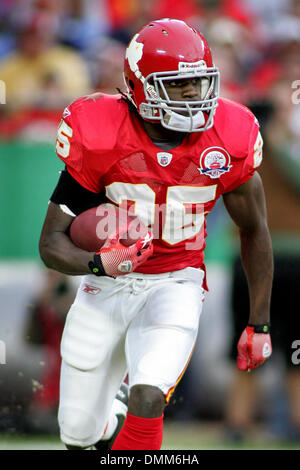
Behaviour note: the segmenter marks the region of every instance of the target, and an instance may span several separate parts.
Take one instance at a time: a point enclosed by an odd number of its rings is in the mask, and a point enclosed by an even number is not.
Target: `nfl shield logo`
[[[169,165],[172,159],[172,154],[165,152],[160,152],[158,153],[157,154],[157,159],[159,164],[164,167]]]

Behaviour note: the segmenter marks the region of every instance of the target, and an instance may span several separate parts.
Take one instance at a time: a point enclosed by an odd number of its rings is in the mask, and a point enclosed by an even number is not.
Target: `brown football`
[[[120,209],[112,204],[107,203],[87,210],[76,217],[73,221],[70,227],[70,237],[73,243],[80,248],[86,251],[93,252],[97,252],[102,248],[109,237],[109,240],[106,245],[120,241],[123,245],[128,246],[132,245],[140,238],[145,236],[148,230],[146,226],[141,222],[137,216],[128,214],[124,209]]]

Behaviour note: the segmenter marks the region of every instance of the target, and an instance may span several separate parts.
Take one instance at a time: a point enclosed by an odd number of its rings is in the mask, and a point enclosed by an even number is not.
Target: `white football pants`
[[[113,401],[122,381],[128,373],[129,388],[137,384],[144,384],[158,387],[164,394],[167,402],[181,377],[189,361],[195,344],[204,295],[202,284],[204,274],[201,269],[187,268],[179,271],[154,275],[146,275],[134,273],[119,277],[115,279],[90,275],[84,277],[78,290],[76,298],[68,314],[63,334],[61,346],[62,362],[60,388],[60,401],[58,417],[62,441],[67,444],[85,447],[94,444],[102,437],[109,419]]]

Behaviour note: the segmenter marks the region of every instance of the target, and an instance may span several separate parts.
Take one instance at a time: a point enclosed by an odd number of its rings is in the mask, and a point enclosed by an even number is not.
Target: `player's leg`
[[[118,424],[118,420],[116,416],[110,412],[117,391],[124,376],[124,369],[117,371],[115,366],[117,361],[121,365],[121,357],[116,356],[105,368],[103,364],[93,371],[80,371],[76,369],[68,364],[62,363],[61,380],[61,394],[58,418],[60,427],[61,439],[67,446],[75,446],[81,448],[90,447],[102,439],[106,433],[106,438],[112,437]],[[122,411],[123,417],[126,413]],[[109,377],[113,370],[113,375]]]
[[[59,412],[58,416],[62,440],[66,445],[86,448],[98,442],[104,434],[106,426],[110,426],[110,414],[114,398],[126,373],[126,361],[124,351],[124,336],[126,329],[125,323],[121,322],[114,308],[117,301],[111,294],[107,298],[105,288],[99,294],[99,298],[86,292],[82,285],[79,290],[75,301],[68,315],[62,339],[62,364],[61,371]]]
[[[128,404],[129,389],[127,383],[122,382],[113,403],[109,419],[104,433],[100,440],[94,444],[94,449],[104,452],[108,452],[112,447],[116,438],[122,427],[127,414]]]
[[[151,450],[160,449],[162,441],[163,417],[164,408],[181,377],[190,359],[197,336],[199,319],[202,308],[203,296],[201,284],[187,280],[172,280],[150,290],[147,302],[143,310],[133,320],[128,330],[126,340],[126,352],[129,369],[129,377],[130,395],[127,416],[124,425],[115,442],[113,450],[137,449]]]

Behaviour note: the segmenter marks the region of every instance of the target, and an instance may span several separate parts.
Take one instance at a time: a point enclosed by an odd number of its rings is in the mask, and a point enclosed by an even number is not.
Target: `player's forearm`
[[[39,248],[41,258],[46,266],[51,269],[53,269],[66,274],[75,275],[91,274],[87,263],[93,259],[93,254],[82,250],[76,247],[65,233],[59,232],[55,232],[46,238],[41,237]]]
[[[269,231],[266,223],[253,230],[240,230],[241,246],[241,256],[244,269],[248,282],[250,302],[250,311],[249,324],[262,324],[270,321],[270,303],[273,278],[273,257],[271,241]]]

